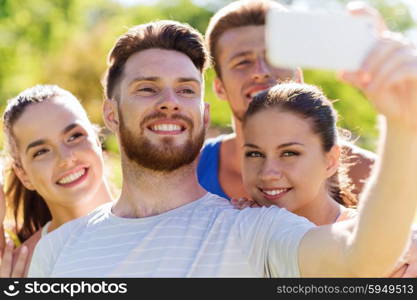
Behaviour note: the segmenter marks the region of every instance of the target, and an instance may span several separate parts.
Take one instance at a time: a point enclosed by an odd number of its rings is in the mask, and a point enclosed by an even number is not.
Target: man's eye
[[[45,149],[41,149],[37,151],[31,156],[34,158],[38,157],[48,152],[50,150]]]
[[[250,64],[250,60],[244,60],[237,62],[235,65],[235,67],[242,67],[247,65]]]
[[[139,88],[138,90],[139,92],[150,93],[154,93],[157,91],[154,89],[149,87],[145,87],[143,88]]]
[[[82,135],[84,134],[77,132],[79,133],[76,133],[70,136],[70,139],[69,137],[68,142],[71,142],[85,135]]]
[[[180,93],[184,94],[188,94],[191,95],[195,94],[194,90],[186,88],[181,90],[180,89]]]
[[[299,154],[298,152],[292,151],[284,151],[281,156],[286,157],[298,156]]]
[[[257,151],[249,151],[245,153],[245,157],[263,157],[263,154]]]

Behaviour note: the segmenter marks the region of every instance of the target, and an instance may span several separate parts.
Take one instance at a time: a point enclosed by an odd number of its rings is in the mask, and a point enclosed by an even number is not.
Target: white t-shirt
[[[48,230],[51,223],[51,221],[49,221],[42,227],[41,232],[41,238],[47,235],[48,234]]]
[[[308,220],[276,207],[250,208],[239,210],[233,208],[229,201],[209,193],[193,202],[156,216],[141,218],[120,218],[111,213],[112,203],[105,204],[88,215],[65,224],[41,239],[34,252],[29,272],[29,277],[295,277],[299,277],[298,258],[298,245],[305,233],[314,226]]]

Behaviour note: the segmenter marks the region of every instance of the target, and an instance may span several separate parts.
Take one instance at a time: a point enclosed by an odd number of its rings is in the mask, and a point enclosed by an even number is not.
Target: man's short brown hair
[[[209,62],[209,56],[202,36],[198,31],[187,24],[183,24],[175,21],[171,21],[163,20],[139,25],[131,28],[124,34],[118,38],[115,45],[108,55],[108,67],[103,82],[106,99],[118,98],[115,92],[115,88],[120,81],[124,66],[129,57],[137,52],[153,48],[155,48],[178,51],[188,56],[199,71],[203,73]]]
[[[245,26],[256,25],[265,25],[265,18],[269,9],[273,7],[279,7],[283,9],[285,8],[283,6],[271,0],[242,0],[233,2],[219,10],[210,20],[205,36],[209,50],[217,76],[221,77],[220,69],[218,62],[217,43],[223,33],[231,29]]]

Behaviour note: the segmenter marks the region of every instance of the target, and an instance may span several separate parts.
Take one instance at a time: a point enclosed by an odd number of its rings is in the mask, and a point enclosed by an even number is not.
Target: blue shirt
[[[219,171],[220,149],[221,144],[222,140],[227,136],[221,135],[218,137],[206,140],[203,148],[201,152],[199,162],[198,161],[197,173],[198,179],[201,186],[211,193],[219,195],[219,196],[230,200],[230,198],[226,195],[221,186],[219,180]]]

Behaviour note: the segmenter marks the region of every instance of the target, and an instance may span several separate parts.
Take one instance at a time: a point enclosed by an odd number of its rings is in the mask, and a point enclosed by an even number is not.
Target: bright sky
[[[157,0],[114,0],[115,2],[119,2],[127,6],[131,6],[140,4],[153,5],[157,3],[159,1]]]
[[[128,6],[142,4],[151,5],[155,4],[159,1],[157,0],[114,0],[114,1],[122,3]],[[399,0],[402,1],[414,9],[414,15],[416,15],[417,13],[417,1],[415,0]],[[212,2],[216,2],[212,0],[194,0],[192,1],[201,4],[203,4]],[[295,0],[295,2],[299,1],[302,2],[302,0]]]
[[[156,4],[159,0],[112,0],[118,2],[119,2],[128,6],[136,5],[141,4],[152,5]],[[416,20],[417,20],[417,0],[399,0],[406,4],[410,7],[410,11]],[[322,2],[324,7],[325,6],[333,6],[330,4],[338,2],[322,1],[318,0],[314,1],[300,0],[296,0],[293,2],[298,3],[306,5],[311,6],[311,3],[315,2],[318,3]],[[211,0],[194,0],[192,1],[198,5],[203,5],[208,3],[219,2],[221,1]],[[310,5],[307,4],[310,3]]]
[[[403,2],[407,4],[410,8],[410,11],[417,23],[417,1],[415,0],[403,0]]]

